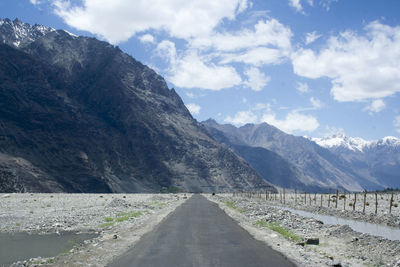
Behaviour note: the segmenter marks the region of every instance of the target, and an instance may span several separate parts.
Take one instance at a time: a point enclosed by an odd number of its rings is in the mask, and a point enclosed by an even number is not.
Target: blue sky
[[[111,1],[91,0],[68,1],[64,0],[2,0],[0,4],[0,18],[17,18],[32,24],[36,23],[71,32],[78,35],[93,36],[117,45],[128,54],[153,68],[167,80],[169,86],[175,88],[195,118],[200,121],[213,118],[222,123],[242,124],[267,122],[288,133],[317,137],[337,133],[344,133],[349,136],[376,139],[386,136],[400,136],[400,1],[396,0],[231,0],[205,1],[168,0],[115,0]]]

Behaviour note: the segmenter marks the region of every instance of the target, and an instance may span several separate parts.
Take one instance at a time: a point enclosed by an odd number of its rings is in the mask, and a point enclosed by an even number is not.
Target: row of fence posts
[[[343,199],[343,210],[346,210],[346,202],[347,196],[346,198],[347,192],[350,198],[351,194],[352,193],[344,191],[343,195],[339,196],[339,190],[336,189],[336,195],[334,196],[335,208],[338,208],[339,199]],[[238,196],[250,198],[256,197],[261,198],[263,194],[260,192],[234,192],[232,196]],[[278,201],[278,194],[271,192],[267,190],[265,192],[265,201]],[[311,195],[314,194],[314,205],[317,205],[317,193],[310,193],[304,192],[304,205],[307,205],[307,193],[309,198],[309,205],[311,205],[312,200]],[[279,200],[281,204],[286,204],[286,191],[284,187],[282,191],[279,192]],[[370,204],[366,202],[367,195],[367,191],[363,191],[363,206],[362,213],[366,214],[365,213],[365,207]],[[355,211],[357,200],[357,194],[361,193],[354,193],[354,197],[353,202],[350,202],[353,211]],[[394,193],[392,191],[389,202],[389,213],[393,212],[392,211]],[[378,212],[378,194],[379,193],[375,192],[375,214],[379,213]],[[328,195],[328,202],[327,206],[330,207],[331,198],[331,190],[329,190]],[[297,190],[294,190],[294,195],[295,205],[297,205],[297,194],[298,194]],[[320,206],[323,207],[323,198],[324,194],[320,194]]]

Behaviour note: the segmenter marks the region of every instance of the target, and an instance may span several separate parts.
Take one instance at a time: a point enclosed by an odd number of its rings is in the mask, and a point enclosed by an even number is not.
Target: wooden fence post
[[[344,200],[343,204],[344,206],[344,210],[346,210],[346,192],[344,189]]]
[[[365,213],[366,199],[366,190],[364,190],[364,199],[363,210],[364,215]]]
[[[329,188],[328,197],[328,209],[330,206],[330,202],[331,198],[330,194],[331,190]]]
[[[285,188],[283,188],[283,204],[285,204]]]
[[[307,198],[306,194],[307,194],[305,191],[304,196],[304,203],[306,206],[306,196]]]
[[[319,197],[321,197],[320,204],[321,208],[323,205],[323,195],[321,192],[321,196]]]
[[[393,191],[391,194],[390,202],[389,213],[391,213],[391,211],[393,203]]]
[[[356,198],[357,194],[355,192],[354,195],[354,200],[353,207],[353,211],[355,211],[356,202]]]
[[[336,189],[336,197],[335,208],[337,208],[338,204],[338,198],[339,192],[338,194],[338,189]]]
[[[375,214],[377,214],[378,205],[378,201],[377,192],[375,192]]]
[[[295,188],[295,205],[297,205],[297,190]]]
[[[315,192],[314,197],[314,203],[316,206],[317,201],[317,197]]]

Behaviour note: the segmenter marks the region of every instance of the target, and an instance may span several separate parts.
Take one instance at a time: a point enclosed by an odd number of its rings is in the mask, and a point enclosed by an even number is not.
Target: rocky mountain
[[[380,184],[373,179],[369,179],[356,172],[348,162],[329,150],[318,145],[314,142],[306,138],[289,135],[266,123],[258,124],[247,124],[238,128],[228,124],[222,125],[217,123],[213,120],[208,120],[203,123],[214,137],[227,145],[239,155],[248,161],[253,168],[268,181],[284,187],[296,188],[309,191],[320,190],[326,190],[329,188],[344,188],[348,190],[361,190],[365,188],[381,188]],[[277,170],[278,166],[286,166],[280,171]]]
[[[158,192],[162,189],[175,188],[190,191],[223,191],[261,189],[275,190],[242,159],[212,138],[203,126],[193,119],[175,90],[168,88],[164,79],[149,68],[123,52],[119,48],[93,38],[75,36],[65,31],[5,19],[0,21],[0,192],[21,192],[25,191],[40,192]]]
[[[395,137],[388,136],[378,140],[367,141],[361,138],[356,138],[348,137],[342,134],[340,134],[319,138],[311,139],[321,146],[330,150],[330,151],[346,160],[352,167],[357,172],[384,187],[400,188],[400,139]]]

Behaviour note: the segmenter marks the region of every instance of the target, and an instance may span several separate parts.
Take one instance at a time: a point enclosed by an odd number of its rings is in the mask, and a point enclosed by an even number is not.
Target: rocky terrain
[[[228,191],[241,188],[266,188],[276,190],[263,179],[242,159],[212,138],[202,125],[193,118],[174,89],[169,89],[164,79],[152,70],[112,45],[93,38],[75,36],[67,32],[38,25],[30,25],[17,20],[1,19],[0,28],[0,192],[153,192],[182,190],[199,192]]]
[[[400,266],[400,241],[393,241],[383,238],[361,233],[354,231],[349,226],[331,225],[326,225],[315,219],[302,217],[293,213],[275,208],[263,198],[253,198],[235,197],[227,194],[225,195],[209,196],[209,199],[218,203],[222,209],[248,231],[256,238],[265,242],[273,248],[279,251],[295,262],[300,266]],[[281,231],[283,229],[287,231],[282,234],[276,231]]]
[[[376,199],[374,193],[367,193],[365,210],[363,213],[364,207],[363,202],[364,194],[362,193],[357,193],[356,200],[354,202],[354,194],[346,194],[346,201],[340,193],[337,208],[335,201],[335,194],[331,194],[331,199],[329,204],[328,201],[328,194],[306,194],[306,202],[304,199],[304,194],[286,194],[285,203],[278,196],[276,200],[267,201],[271,205],[292,208],[292,209],[301,210],[322,215],[334,216],[337,217],[371,223],[384,225],[392,227],[400,228],[400,194],[394,192],[392,206],[391,210],[389,210],[391,194],[385,193],[378,193],[377,196],[378,201],[377,212],[375,214],[375,203]],[[322,198],[322,206],[321,203],[321,196]]]
[[[98,233],[97,237],[86,241],[67,252],[51,258],[35,258],[12,265],[14,266],[35,266],[39,264],[50,264],[54,266],[104,266],[114,258],[122,254],[137,242],[143,234],[150,231],[166,216],[187,199],[191,195],[176,194],[51,194],[0,194],[0,233],[15,233],[26,232],[38,234],[45,234],[61,232],[73,232]]]

